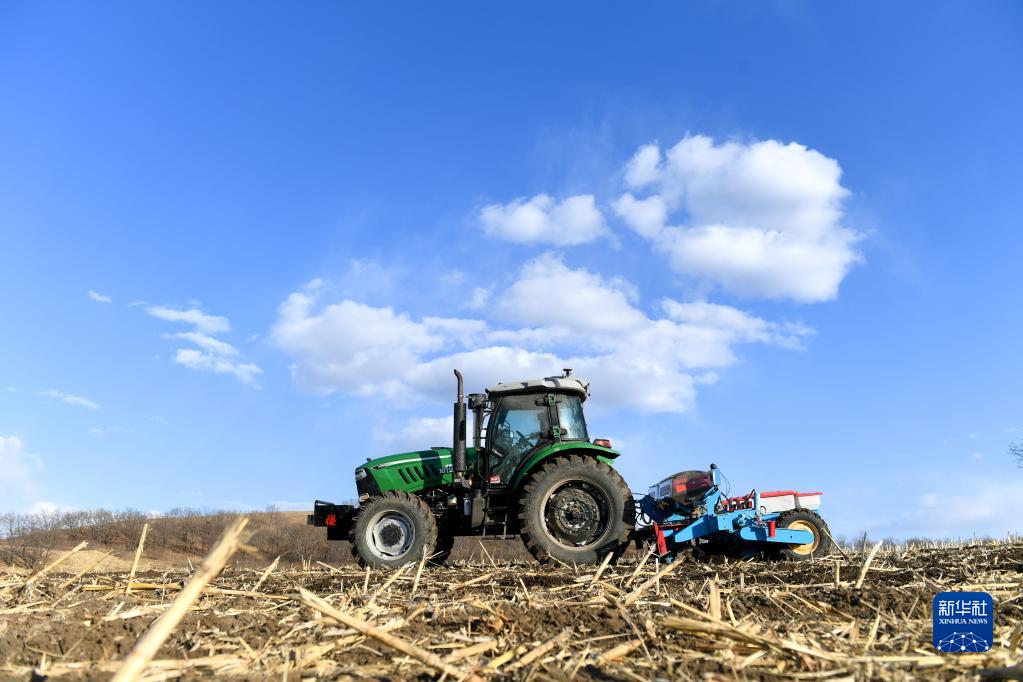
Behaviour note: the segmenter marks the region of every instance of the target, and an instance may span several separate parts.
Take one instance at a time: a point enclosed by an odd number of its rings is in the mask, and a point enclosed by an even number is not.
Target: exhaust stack
[[[457,398],[454,404],[452,465],[455,481],[464,482],[464,473],[466,469],[466,408],[463,391],[463,378],[461,372],[455,368],[454,373],[457,380]]]

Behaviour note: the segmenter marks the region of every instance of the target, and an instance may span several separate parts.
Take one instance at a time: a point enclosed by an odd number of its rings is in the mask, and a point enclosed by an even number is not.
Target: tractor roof
[[[488,395],[492,398],[500,395],[545,392],[549,391],[576,394],[584,401],[588,395],[589,381],[576,377],[555,376],[541,379],[525,380],[494,385],[486,388]]]

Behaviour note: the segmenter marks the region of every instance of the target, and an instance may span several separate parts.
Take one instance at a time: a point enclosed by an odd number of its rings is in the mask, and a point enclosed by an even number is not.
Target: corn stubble
[[[230,564],[232,554],[247,547],[235,523],[199,568],[137,573],[61,572],[60,563],[34,575],[0,568],[0,678],[153,679],[228,678],[277,680],[306,678],[415,679],[689,679],[1020,679],[1023,647],[1023,542],[995,542],[902,547],[875,547],[814,562],[696,561],[687,557],[671,566],[636,555],[613,565],[577,567],[497,559],[484,553],[439,569],[415,565],[387,573],[307,561],[303,570],[288,569],[269,557],[259,569]],[[942,655],[931,647],[931,600],[938,590],[990,591],[996,602],[996,642],[985,654]]]

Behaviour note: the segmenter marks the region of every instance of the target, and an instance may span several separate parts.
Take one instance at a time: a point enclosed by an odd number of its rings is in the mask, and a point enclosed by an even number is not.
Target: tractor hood
[[[448,446],[436,446],[428,449],[387,455],[369,460],[358,468],[377,470],[405,465],[421,466],[425,464],[436,464],[442,462],[441,466],[451,463],[452,448]],[[474,448],[467,448],[468,451],[474,452]]]
[[[382,490],[404,490],[411,492],[452,484],[454,479],[452,468],[452,449],[448,447],[435,447],[431,449],[393,454],[372,459],[356,468],[356,479],[359,493],[377,494]],[[466,451],[467,459],[471,466],[475,465],[476,454],[475,449],[470,447]]]

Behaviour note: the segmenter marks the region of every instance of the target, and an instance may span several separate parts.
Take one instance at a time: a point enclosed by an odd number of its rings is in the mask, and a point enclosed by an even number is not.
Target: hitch
[[[318,527],[327,527],[327,540],[347,540],[357,511],[357,507],[345,504],[335,504],[328,502],[315,500],[313,514],[307,515],[307,525]]]

